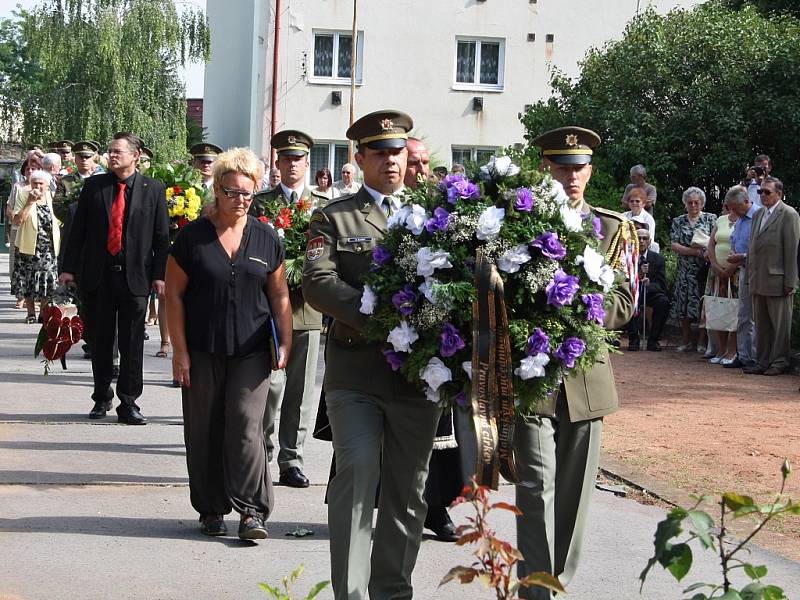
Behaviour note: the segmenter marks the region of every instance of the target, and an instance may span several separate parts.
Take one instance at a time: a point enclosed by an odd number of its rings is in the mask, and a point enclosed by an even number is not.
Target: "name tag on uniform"
[[[373,237],[350,237],[348,238],[347,239],[347,243],[357,243],[369,241],[372,241]]]
[[[312,262],[318,260],[323,255],[324,247],[324,239],[321,235],[308,240],[306,251],[306,260]]]

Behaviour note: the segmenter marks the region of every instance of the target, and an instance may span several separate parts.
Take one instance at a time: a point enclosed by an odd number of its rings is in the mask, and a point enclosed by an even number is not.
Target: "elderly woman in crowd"
[[[329,199],[340,197],[342,193],[335,187],[333,187],[333,181],[331,171],[327,168],[321,168],[315,173],[316,190],[319,194],[323,195]]]
[[[32,151],[22,163],[19,172],[20,179],[12,185],[7,201],[5,213],[7,226],[6,231],[9,249],[9,264],[8,271],[10,280],[13,278],[16,254],[16,239],[17,227],[13,222],[14,212],[19,191],[23,189],[29,189],[29,177],[32,172],[41,169],[41,153],[36,153]],[[18,299],[16,306],[19,309],[24,308],[24,299]]]
[[[60,244],[60,224],[54,214],[50,189],[51,175],[43,170],[35,170],[29,176],[29,186],[17,190],[12,222],[17,228],[15,239],[16,252],[14,270],[12,277],[12,292],[19,299],[23,299],[27,310],[26,323],[36,323],[35,306],[36,299],[40,302],[40,310],[44,308],[53,296],[58,276],[57,267],[57,257]]]
[[[676,350],[683,352],[692,351],[691,334],[691,323],[699,321],[701,300],[701,287],[698,281],[698,274],[705,262],[706,249],[711,231],[717,219],[715,215],[703,212],[706,200],[704,192],[696,187],[690,187],[683,194],[682,199],[687,212],[673,219],[671,229],[671,248],[677,255],[677,272],[675,282],[671,316],[679,320],[681,325],[682,343]]]
[[[285,277],[283,246],[272,228],[247,214],[264,169],[251,150],[235,148],[218,155],[213,167],[214,209],[184,227],[173,244],[167,267],[166,286],[167,320],[173,346],[173,378],[183,386],[184,431],[192,506],[200,513],[201,533],[215,537],[228,533],[223,517],[233,509],[241,515],[238,534],[241,539],[263,539],[268,535],[264,523],[273,506],[273,494],[263,435],[263,423],[271,366],[284,369],[291,344],[291,309]],[[275,325],[277,341],[271,337],[271,320]],[[274,362],[269,357],[275,343]]]
[[[707,294],[725,297],[737,297],[738,287],[738,265],[729,262],[728,257],[731,253],[731,236],[738,217],[731,209],[726,196],[722,213],[711,230],[708,248],[708,258],[711,268],[706,289]],[[710,335],[715,335],[717,352],[709,361],[713,364],[721,364],[725,365],[733,363],[736,356],[737,342],[736,332],[719,331],[708,329]]]
[[[647,171],[643,165],[639,164],[630,168],[630,179],[631,183],[626,186],[622,200],[622,204],[627,206],[630,191],[634,189],[641,189],[645,194],[646,200],[643,208],[652,215],[657,198],[657,190],[654,186],[646,182]]]
[[[627,200],[630,210],[624,213],[623,216],[628,219],[645,225],[649,233],[650,245],[648,249],[654,252],[658,252],[660,248],[655,241],[655,221],[652,215],[643,209],[647,201],[647,196],[643,189],[639,188],[632,188],[628,194]]]

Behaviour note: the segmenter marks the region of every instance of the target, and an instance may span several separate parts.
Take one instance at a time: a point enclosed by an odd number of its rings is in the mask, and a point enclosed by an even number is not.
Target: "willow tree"
[[[119,130],[131,131],[142,137],[162,160],[185,154],[186,128],[185,91],[177,72],[179,66],[191,62],[208,60],[209,51],[209,33],[203,12],[190,6],[177,11],[173,0],[44,0],[36,9],[20,13],[19,26],[26,60],[36,68],[37,76],[31,79],[27,92],[18,98],[23,140],[30,142],[43,142],[56,138],[108,140],[112,133]]]

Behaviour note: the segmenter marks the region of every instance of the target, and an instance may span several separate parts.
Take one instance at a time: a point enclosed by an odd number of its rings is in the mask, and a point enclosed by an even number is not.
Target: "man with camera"
[[[647,326],[645,311],[647,307],[652,307],[653,311],[647,337],[647,351],[661,352],[660,340],[670,309],[670,302],[666,291],[665,264],[663,257],[659,254],[650,250],[651,238],[649,229],[641,227],[642,223],[638,223],[640,227],[637,231],[640,251],[639,266],[639,282],[640,288],[638,308],[636,313],[627,326],[629,344],[628,351],[638,351],[640,347],[640,333],[642,329],[642,319]]]
[[[754,165],[752,169],[755,173],[755,178],[751,178],[745,183],[751,203],[758,209],[762,207],[760,196],[758,192],[765,177],[770,176],[772,169],[772,162],[769,156],[765,154],[759,154],[754,160]]]

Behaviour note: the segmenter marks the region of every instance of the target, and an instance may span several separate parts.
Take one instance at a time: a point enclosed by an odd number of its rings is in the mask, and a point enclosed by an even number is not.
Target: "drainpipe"
[[[279,61],[282,0],[275,0],[274,48],[273,57],[272,91],[271,106],[271,126],[270,137],[276,133],[278,126],[278,114],[277,110],[279,78]],[[273,148],[271,151],[271,167],[275,167],[276,161],[276,153]]]

